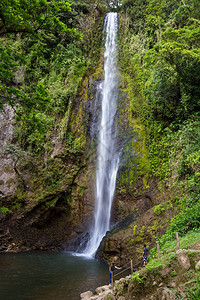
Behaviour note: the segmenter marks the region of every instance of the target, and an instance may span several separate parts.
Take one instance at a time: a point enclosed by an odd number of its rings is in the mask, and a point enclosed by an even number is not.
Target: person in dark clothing
[[[112,279],[113,275],[115,269],[122,269],[119,267],[115,266],[115,264],[113,261],[109,266],[110,281],[110,285],[112,283]]]
[[[147,263],[147,258],[149,250],[146,248],[146,244],[144,244],[143,253],[143,263],[144,261],[143,267],[145,267]]]

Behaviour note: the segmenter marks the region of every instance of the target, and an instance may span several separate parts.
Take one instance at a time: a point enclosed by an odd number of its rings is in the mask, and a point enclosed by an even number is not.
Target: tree
[[[63,15],[63,14],[71,9],[69,3],[64,0],[57,1],[55,0],[51,1],[43,0],[2,0],[0,4],[0,34],[3,35],[10,33],[29,33],[36,34],[40,30],[44,30],[49,32],[57,30],[63,32],[68,32],[70,31],[64,23],[60,19]]]
[[[0,3],[0,36],[1,34],[0,43],[0,108],[3,108],[3,102],[6,102],[14,107],[19,102],[26,104],[30,99],[25,90],[16,82],[15,73],[17,68],[21,65],[26,65],[24,51],[17,46],[17,41],[23,38],[27,39],[25,43],[26,45],[29,40],[29,48],[40,41],[44,44],[51,40],[55,40],[54,44],[56,45],[61,39],[71,41],[81,37],[74,28],[68,28],[67,23],[63,21],[65,13],[71,10],[70,4],[65,0],[54,0],[50,1],[44,0],[2,0]]]
[[[113,0],[109,1],[111,0],[106,0],[106,5],[112,10],[119,10],[119,9],[121,6],[122,5],[120,0]]]

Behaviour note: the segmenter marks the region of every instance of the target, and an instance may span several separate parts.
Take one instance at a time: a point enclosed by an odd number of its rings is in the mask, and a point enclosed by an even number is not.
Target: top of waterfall
[[[109,8],[111,11],[115,11],[115,12],[119,10],[120,9],[122,5],[121,0],[112,0],[111,2],[110,0],[108,4],[107,4]]]

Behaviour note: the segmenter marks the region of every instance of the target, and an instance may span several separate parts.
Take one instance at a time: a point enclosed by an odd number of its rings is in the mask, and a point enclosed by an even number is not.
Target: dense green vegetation
[[[140,0],[133,1],[126,0],[122,2],[122,15],[120,23],[120,60],[123,77],[122,88],[128,92],[130,101],[129,116],[135,135],[133,146],[139,156],[133,172],[127,178],[134,183],[139,177],[143,178],[143,182],[147,186],[150,180],[155,177],[165,186],[170,189],[171,201],[180,213],[172,222],[168,234],[173,234],[175,230],[184,233],[194,228],[198,228],[200,224],[200,142],[200,59],[200,2],[195,0],[174,1]]]
[[[102,32],[106,6],[106,1],[52,0],[8,0],[3,0],[0,4],[0,109],[4,109],[5,105],[11,105],[15,111],[15,125],[14,138],[1,153],[1,157],[11,158],[13,162],[13,169],[19,180],[19,185],[16,192],[8,203],[1,203],[4,212],[28,209],[30,204],[36,205],[40,202],[46,203],[46,208],[55,194],[54,206],[58,199],[57,195],[63,191],[69,188],[69,194],[66,201],[71,201],[72,186],[81,169],[85,166],[86,130],[83,123],[82,104],[74,114],[74,106],[79,107],[79,98],[84,89],[82,85],[83,81],[93,73],[100,58],[102,42]],[[81,195],[82,189],[86,188],[84,183],[79,187]],[[52,155],[55,148],[60,149]],[[30,193],[26,194],[29,188]],[[10,184],[10,180],[6,184]]]
[[[1,40],[0,53],[1,57],[0,74],[0,92],[1,106],[6,102],[16,108],[17,121],[16,138],[21,146],[24,150],[28,149],[33,152],[41,155],[41,151],[51,151],[47,146],[48,137],[57,126],[57,120],[59,119],[62,125],[60,130],[61,139],[66,129],[72,109],[72,106],[83,76],[93,68],[99,56],[101,41],[98,36],[98,30],[94,30],[94,25],[95,20],[91,13],[95,8],[91,1],[60,1],[56,0],[52,1],[43,0],[37,1],[23,1],[12,0],[8,1],[1,1],[0,8],[0,26]],[[99,21],[95,24],[101,24],[103,23]]]

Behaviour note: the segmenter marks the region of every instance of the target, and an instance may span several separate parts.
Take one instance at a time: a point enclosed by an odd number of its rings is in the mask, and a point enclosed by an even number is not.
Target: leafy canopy
[[[67,32],[71,31],[67,27],[61,20],[65,12],[70,11],[71,9],[69,3],[64,0],[60,0],[58,1],[54,0],[50,1],[44,0],[2,0],[0,4],[0,34],[14,33],[25,32],[35,34],[40,30],[44,30],[47,32],[56,31],[63,32]]]

